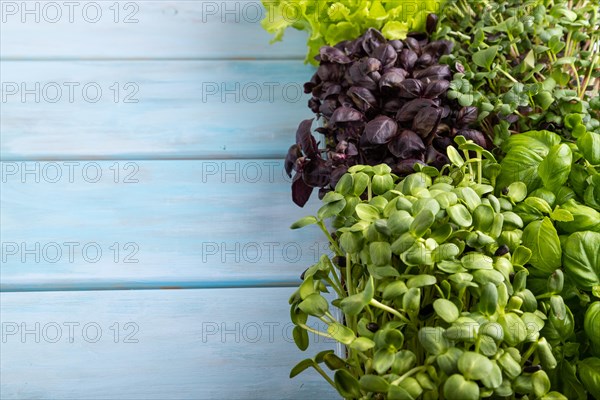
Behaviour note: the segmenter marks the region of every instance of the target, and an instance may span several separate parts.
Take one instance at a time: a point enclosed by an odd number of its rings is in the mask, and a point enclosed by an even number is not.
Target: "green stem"
[[[521,367],[523,367],[525,363],[530,357],[533,353],[537,347],[537,342],[533,342],[526,352],[524,354],[521,360]]]
[[[312,328],[305,324],[298,324],[298,326],[310,332],[326,338],[335,340],[335,338],[328,334]]]
[[[338,285],[331,280],[332,279],[328,277],[324,279],[329,283],[329,284],[335,291],[340,298],[341,298],[345,297],[342,291],[341,286],[341,284],[338,288]],[[334,272],[334,276],[336,276],[335,274],[335,270]]]
[[[338,275],[336,270],[334,268],[333,271],[331,273],[333,276],[335,282],[338,286],[339,289],[338,294],[341,297],[345,297],[343,291],[343,286]]]
[[[390,307],[385,305],[374,299],[371,299],[370,303],[369,304],[375,307],[379,308],[392,314],[397,317],[404,322],[405,322],[409,324],[412,322],[410,320],[401,314],[396,310]]]
[[[391,383],[391,385],[397,386],[400,383],[406,378],[416,373],[426,369],[428,367],[424,365],[423,366],[419,366],[412,369],[407,372]]]
[[[346,253],[346,284],[347,292],[349,296],[354,294],[351,268],[352,264],[351,260],[350,255],[349,253]]]
[[[482,184],[482,169],[483,163],[482,154],[481,152],[477,152],[477,155],[479,159],[478,166],[478,183],[481,184]]]
[[[332,237],[322,221],[318,221],[318,225],[325,235],[336,253],[339,256],[343,256],[344,253],[341,250],[338,245]]]
[[[330,322],[335,323],[339,323],[335,317],[328,311],[327,310],[325,314],[330,320]]]
[[[506,77],[514,83],[518,83],[518,81],[507,72],[502,69],[503,68],[498,68],[498,71],[505,75]]]
[[[577,93],[580,94],[581,92],[581,85],[578,72],[574,65],[573,64],[569,64],[569,65],[574,73],[576,82],[577,84]]]
[[[323,376],[323,377],[333,388],[337,390],[337,388],[335,384],[331,379],[319,365],[315,363],[313,366],[313,367],[319,374]]]
[[[466,162],[468,165],[470,178],[473,179],[473,169],[471,163],[468,161],[470,160],[469,155],[469,151],[467,150],[463,150],[463,153],[465,157]]]
[[[591,78],[592,72],[594,69],[598,57],[597,55],[593,57],[592,56],[592,61],[590,65],[590,67],[586,76],[583,83],[583,88],[582,86],[581,91],[579,94],[580,99],[583,99],[584,97]]]

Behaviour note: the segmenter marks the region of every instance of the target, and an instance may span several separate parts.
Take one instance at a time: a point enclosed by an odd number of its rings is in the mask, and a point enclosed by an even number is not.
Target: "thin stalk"
[[[481,184],[482,184],[482,167],[483,163],[482,154],[481,152],[477,152],[477,155],[479,159],[478,166],[478,183]]]
[[[341,297],[345,297],[343,293],[343,286],[338,275],[336,270],[334,269],[332,272],[332,274],[334,278],[334,280],[339,289],[338,295]]]
[[[598,58],[598,56],[597,55],[592,58],[592,61],[590,67],[586,76],[583,83],[583,88],[582,86],[581,91],[579,94],[580,99],[583,99],[584,97],[591,78],[592,72],[594,70],[595,64]]]
[[[339,323],[335,317],[328,311],[327,312],[326,310],[325,315],[330,318],[331,322]]]
[[[312,328],[307,325],[303,324],[298,324],[298,326],[310,332],[326,338],[335,340],[335,338],[328,334],[319,330]]]
[[[349,296],[354,294],[354,291],[352,279],[352,275],[351,268],[352,264],[349,253],[346,253],[346,285],[347,291]]]
[[[573,64],[569,64],[569,65],[574,73],[576,82],[577,84],[577,93],[580,94],[581,92],[581,85],[578,72],[577,71],[577,70]]]
[[[374,299],[371,299],[370,304],[371,305],[375,307],[379,308],[392,314],[397,317],[404,322],[409,323],[410,325],[411,321],[410,320],[401,314],[396,310],[390,307],[385,305]]]
[[[468,165],[469,170],[469,174],[472,180],[473,176],[473,169],[471,163],[469,162],[470,160],[469,155],[469,151],[467,150],[463,150],[463,153],[465,157],[466,162]]]
[[[518,83],[518,81],[507,72],[502,69],[503,68],[498,68],[498,71],[505,75],[506,77],[514,83]]]
[[[333,388],[337,390],[335,383],[331,380],[331,379],[318,364],[314,363],[313,367],[319,374],[323,376],[323,377]]]
[[[343,256],[344,253],[341,250],[338,245],[332,237],[328,230],[325,226],[323,222],[324,221],[318,221],[318,225],[325,235],[332,246],[334,250],[338,256]]]
[[[537,342],[533,342],[526,352],[525,353],[522,358],[521,365],[521,367],[523,367],[525,363],[530,357],[533,353],[537,347]]]
[[[424,366],[415,367],[404,374],[390,384],[395,386],[402,382],[405,378],[410,377],[410,376],[427,368],[428,367],[424,365]]]
[[[340,298],[344,297],[344,295],[341,288],[341,284],[339,287],[331,278],[327,277],[325,279],[328,284],[332,287]]]

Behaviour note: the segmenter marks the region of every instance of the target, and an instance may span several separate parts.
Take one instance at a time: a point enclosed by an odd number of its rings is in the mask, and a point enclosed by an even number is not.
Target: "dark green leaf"
[[[389,383],[383,378],[379,376],[373,375],[363,375],[360,379],[359,383],[361,387],[365,390],[370,392],[383,393],[387,392],[389,387]]]
[[[295,343],[299,349],[303,351],[307,349],[309,344],[309,338],[306,330],[298,326],[295,326],[292,333],[293,333],[293,338]],[[300,370],[298,373],[301,372]]]
[[[361,395],[359,383],[357,379],[344,369],[339,369],[334,375],[334,380],[336,387],[341,395],[346,398],[359,398]]]
[[[314,366],[315,362],[311,359],[304,359],[294,366],[290,372],[289,378],[293,378],[308,368]]]
[[[313,216],[306,216],[297,221],[292,224],[290,228],[293,229],[298,229],[308,225],[315,224],[319,221]]]

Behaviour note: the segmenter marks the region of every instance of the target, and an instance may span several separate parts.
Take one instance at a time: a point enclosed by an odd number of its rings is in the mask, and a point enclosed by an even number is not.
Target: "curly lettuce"
[[[381,31],[387,39],[405,39],[408,32],[414,32],[424,31],[426,18],[429,13],[439,13],[443,0],[308,0],[262,0],[266,13],[265,17],[261,23],[264,29],[273,35],[272,43],[282,40],[285,30],[291,27],[295,29],[308,31],[309,37],[307,42],[308,50],[305,62],[317,64],[313,58],[318,54],[320,46],[333,45],[344,40],[355,39],[369,28],[375,28]]]

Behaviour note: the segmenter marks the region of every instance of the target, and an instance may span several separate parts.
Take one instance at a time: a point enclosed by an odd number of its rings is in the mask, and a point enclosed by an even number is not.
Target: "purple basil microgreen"
[[[469,128],[477,119],[478,113],[475,107],[461,105],[458,100],[446,97],[454,71],[449,66],[438,63],[440,57],[449,54],[453,44],[447,40],[429,41],[427,34],[411,34],[404,40],[387,40],[376,29],[369,29],[365,34],[355,40],[322,47],[316,59],[320,64],[314,76],[303,86],[312,96],[307,105],[320,121],[320,126],[313,131],[323,136],[321,149],[311,131],[313,120],[307,119],[300,124],[296,137],[296,145],[291,147],[286,157],[285,168],[287,173],[296,172],[292,187],[294,202],[301,206],[305,204],[314,188],[318,188],[320,197],[334,188],[340,176],[352,166],[358,164],[375,165],[381,163],[387,163],[395,174],[402,175],[413,173],[415,164],[430,165],[440,168],[449,161],[445,155],[447,146],[455,146],[453,139],[458,133],[486,148],[485,138],[479,131]],[[437,17],[432,16],[427,21],[429,31],[437,26]]]

